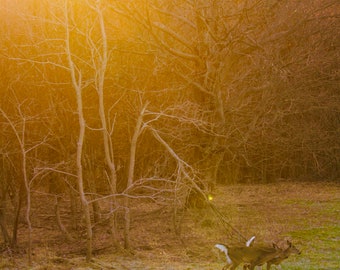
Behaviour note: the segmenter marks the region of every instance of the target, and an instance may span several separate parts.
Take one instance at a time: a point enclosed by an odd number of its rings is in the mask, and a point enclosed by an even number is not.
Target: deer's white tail
[[[255,236],[251,237],[246,243],[246,246],[249,247],[255,239]]]
[[[228,254],[228,248],[225,246],[221,244],[217,244],[214,246],[220,250],[225,253],[227,262],[229,263],[227,264],[231,264],[232,262]]]

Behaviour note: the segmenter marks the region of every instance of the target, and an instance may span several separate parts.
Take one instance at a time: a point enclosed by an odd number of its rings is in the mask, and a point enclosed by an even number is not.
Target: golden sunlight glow
[[[212,251],[215,243],[239,244],[240,253],[257,248],[245,246],[250,234],[269,243],[284,236],[299,237],[298,243],[308,250],[301,263],[291,260],[284,269],[338,269],[338,255],[335,247],[339,242],[337,211],[340,207],[340,186],[336,181],[340,178],[339,139],[340,122],[339,59],[339,11],[335,11],[335,0],[32,0],[0,0],[0,269],[71,269],[76,266],[80,269],[220,269],[225,265],[226,255],[219,260]],[[270,247],[251,252],[241,263],[266,263],[288,258],[286,251]],[[320,254],[328,260],[306,258],[311,254]],[[228,247],[216,244],[227,253]],[[27,254],[27,268],[23,261]],[[316,264],[304,266],[304,262]]]

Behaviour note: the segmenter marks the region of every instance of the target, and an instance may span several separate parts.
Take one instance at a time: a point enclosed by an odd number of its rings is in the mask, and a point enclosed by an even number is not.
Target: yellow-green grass
[[[186,211],[182,220],[182,232],[180,237],[175,235],[170,211],[167,207],[159,211],[154,211],[155,206],[148,202],[137,201],[133,208],[133,219],[131,228],[132,252],[118,251],[112,248],[102,249],[101,245],[110,246],[109,237],[106,230],[96,230],[94,249],[96,250],[93,263],[86,263],[84,257],[84,241],[67,242],[61,233],[56,229],[52,231],[46,226],[33,227],[34,243],[33,249],[34,253],[32,267],[27,267],[25,253],[13,254],[0,254],[0,269],[135,269],[192,270],[196,269],[207,270],[221,270],[225,262],[225,257],[213,246],[217,243],[224,243],[229,244],[235,241],[236,233],[224,226],[211,210],[207,209]],[[292,255],[286,260],[282,262],[282,269],[301,270],[340,269],[340,185],[336,183],[314,182],[280,182],[271,184],[219,186],[214,193],[213,202],[215,206],[223,215],[226,221],[246,237],[256,236],[256,242],[269,244],[273,241],[279,242],[289,238],[296,247],[302,251],[302,255]],[[19,243],[24,246],[25,226],[20,226],[20,233],[21,237]]]

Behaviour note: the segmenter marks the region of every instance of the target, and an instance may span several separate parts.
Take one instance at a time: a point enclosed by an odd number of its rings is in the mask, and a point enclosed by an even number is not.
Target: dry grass
[[[34,264],[30,269],[154,269],[178,270],[201,269],[207,270],[222,269],[225,259],[213,246],[217,242],[228,243],[236,241],[237,236],[221,223],[211,210],[191,210],[185,213],[182,223],[182,231],[181,238],[175,235],[171,219],[171,213],[165,208],[158,208],[147,202],[136,201],[134,208],[134,220],[132,224],[131,235],[133,247],[131,252],[118,251],[110,248],[110,236],[105,228],[98,226],[95,230],[95,260],[89,264],[84,261],[84,242],[80,239],[74,243],[67,242],[54,225],[53,221],[41,218],[38,226],[34,226]],[[304,252],[299,256],[293,256],[283,263],[283,269],[340,269],[338,258],[340,227],[339,215],[340,207],[340,185],[335,183],[304,183],[283,182],[274,184],[260,185],[239,185],[218,187],[214,195],[214,203],[230,224],[242,233],[246,238],[256,234],[257,242],[266,242],[279,241],[285,238],[289,238]],[[13,254],[5,250],[0,257],[0,269],[26,269],[25,253]],[[20,239],[25,239],[26,230],[23,225],[20,229]],[[21,247],[26,244],[21,242]],[[36,212],[36,218],[40,217]]]

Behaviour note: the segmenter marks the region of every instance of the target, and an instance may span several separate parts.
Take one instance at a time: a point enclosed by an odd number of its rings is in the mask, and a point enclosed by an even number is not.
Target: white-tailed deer
[[[249,264],[249,269],[254,270],[255,266],[259,266],[277,257],[284,251],[274,244],[273,243],[273,247],[246,247],[248,246],[228,247],[222,244],[218,244],[214,246],[219,249],[225,253],[228,265],[222,269],[228,269],[233,270],[237,268],[241,263],[245,263]]]
[[[291,242],[287,240],[288,247],[281,252],[278,256],[268,261],[267,262],[267,270],[269,270],[272,264],[273,265],[279,265],[282,261],[286,259],[292,254],[301,254],[301,251],[294,246]]]
[[[257,237],[253,236],[248,240],[247,240],[246,244],[245,242],[246,247],[250,247],[253,246],[255,238]],[[244,270],[250,269],[249,268],[249,264],[244,264],[243,269]],[[225,247],[221,247],[224,245],[219,245],[219,249],[220,249],[224,252],[226,252]],[[226,253],[227,260],[230,265],[232,263],[230,259]]]

